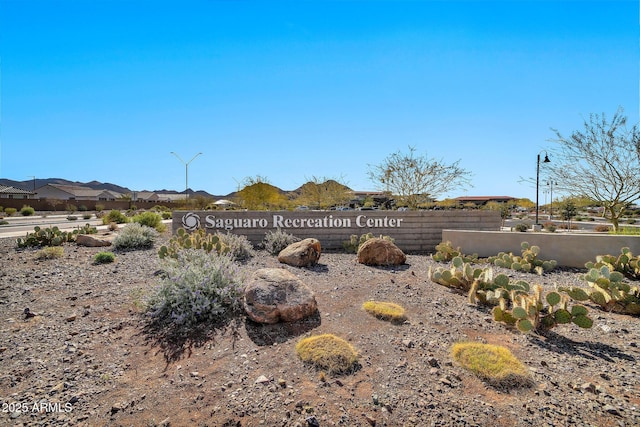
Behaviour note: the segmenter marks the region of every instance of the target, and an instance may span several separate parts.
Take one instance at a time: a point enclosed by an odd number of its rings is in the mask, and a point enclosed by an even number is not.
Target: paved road
[[[87,223],[93,226],[102,226],[102,220],[94,217],[88,220],[83,219],[80,215],[75,215],[79,218],[76,220],[68,220],[66,215],[51,215],[44,217],[39,216],[19,217],[8,217],[3,219],[10,224],[0,225],[0,238],[17,237],[25,236],[28,232],[33,232],[34,226],[47,227],[57,226],[59,229],[67,231],[83,227]]]

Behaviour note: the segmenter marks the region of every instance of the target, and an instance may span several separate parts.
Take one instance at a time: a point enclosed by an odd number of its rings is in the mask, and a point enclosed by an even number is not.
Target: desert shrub
[[[167,220],[172,218],[172,213],[167,211],[165,211],[161,213],[161,215],[163,220]]]
[[[118,224],[115,222],[110,222],[108,225],[108,230],[111,231],[117,231],[119,228]]]
[[[594,231],[599,232],[608,232],[611,230],[610,226],[603,224],[599,224],[594,227]]]
[[[253,257],[255,253],[252,245],[245,235],[237,235],[230,233],[223,233],[217,232],[216,234],[228,254],[236,261],[242,261]]]
[[[78,207],[78,211],[82,212],[86,212],[88,209],[86,205],[81,205]]]
[[[301,239],[278,228],[276,231],[268,231],[265,235],[263,241],[263,245],[266,251],[273,255],[277,255],[281,251],[291,244],[300,241]]]
[[[127,217],[121,212],[118,210],[111,210],[108,214],[102,217],[102,221],[104,225],[105,225],[109,224],[113,222],[117,224],[128,223],[129,221]]]
[[[73,213],[77,211],[77,207],[73,204],[67,204],[65,208],[65,210],[69,212],[69,213]]]
[[[78,217],[74,215],[68,215],[67,218],[67,220],[72,221],[74,221],[78,219]]]
[[[154,212],[148,211],[133,216],[131,220],[141,224],[155,229],[159,232],[163,232],[167,229],[164,223],[162,223],[162,216]]]
[[[123,250],[129,250],[144,249],[152,247],[159,235],[159,234],[155,229],[136,223],[130,223],[123,227],[115,238],[113,244],[116,249]]]
[[[9,222],[4,220],[0,218],[0,225],[5,225],[9,224]]]
[[[196,249],[187,249],[179,252],[175,258],[167,257],[164,262],[164,274],[158,287],[147,302],[147,311],[153,323],[160,326],[166,326],[182,329],[189,329],[203,322],[214,322],[226,314],[235,310],[240,307],[242,278],[238,268],[229,255],[220,255]]]
[[[103,251],[96,254],[93,259],[95,264],[100,264],[111,263],[115,261],[115,255],[111,252],[107,251]]]
[[[95,210],[98,212],[102,212],[104,210],[105,206],[102,204],[96,204],[95,206]]]
[[[380,319],[398,323],[406,321],[405,310],[402,306],[394,303],[378,301],[366,301],[362,307],[366,312]]]
[[[453,345],[451,351],[453,359],[463,367],[471,372],[483,380],[494,386],[505,388],[528,386],[532,385],[532,380],[529,372],[525,365],[512,354],[508,348],[501,346],[485,344],[474,342],[462,342]]]
[[[299,341],[296,346],[296,353],[303,362],[314,365],[316,368],[328,371],[333,374],[347,373],[353,370],[356,365],[358,355],[355,349],[346,341],[332,334],[324,334],[305,338]]]
[[[92,215],[93,214],[88,213],[84,213],[86,214],[83,214],[83,219],[86,220],[87,220],[91,219]]]
[[[525,232],[528,230],[529,226],[523,223],[519,223],[514,227],[515,231],[521,232]]]
[[[21,215],[26,216],[30,216],[34,215],[35,211],[35,209],[34,208],[30,206],[24,205],[21,209],[20,211]]]
[[[17,209],[16,208],[12,208],[8,207],[9,208],[5,208],[4,211],[8,216],[13,216],[17,211]]]
[[[547,222],[543,224],[543,228],[552,233],[556,231],[557,229],[557,227],[555,223],[551,222]]]
[[[57,259],[62,257],[64,253],[64,248],[61,246],[48,246],[36,252],[36,258],[40,260]]]
[[[4,210],[4,207],[2,206],[0,206],[0,212],[1,214]]]

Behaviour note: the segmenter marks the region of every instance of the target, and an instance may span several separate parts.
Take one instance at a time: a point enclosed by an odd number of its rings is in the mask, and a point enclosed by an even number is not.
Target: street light
[[[191,162],[197,157],[203,153],[200,152],[195,155],[192,159],[187,162],[184,162],[180,156],[176,153],[175,152],[171,152],[178,160],[185,165],[185,198],[189,200],[188,187],[188,167]]]
[[[557,187],[557,182],[555,182],[552,180],[547,182],[547,185],[550,186],[550,197],[551,195],[550,202],[550,221],[553,217],[553,186],[556,185]]]
[[[545,156],[543,162],[545,163],[549,163],[550,161],[548,157],[547,153],[544,149],[537,154],[537,159],[536,182],[536,205],[535,226],[539,225],[539,179],[540,159],[540,155],[543,151],[545,152]]]

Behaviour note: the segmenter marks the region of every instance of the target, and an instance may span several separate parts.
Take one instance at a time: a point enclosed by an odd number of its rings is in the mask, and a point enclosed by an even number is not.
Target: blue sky
[[[84,182],[94,180],[119,184],[135,190],[185,189],[185,166],[170,153],[174,151],[185,161],[202,152],[189,166],[189,187],[222,196],[236,190],[245,177],[261,176],[282,189],[293,190],[314,176],[338,179],[357,190],[376,190],[376,185],[368,179],[367,170],[398,150],[405,152],[413,145],[419,154],[459,164],[473,174],[473,189],[454,189],[444,196],[495,195],[535,198],[535,188],[519,179],[535,176],[536,154],[553,147],[551,127],[569,136],[591,112],[612,115],[620,105],[632,123],[639,121],[639,1],[298,1],[200,1],[0,0],[0,177],[16,180],[57,177]]]

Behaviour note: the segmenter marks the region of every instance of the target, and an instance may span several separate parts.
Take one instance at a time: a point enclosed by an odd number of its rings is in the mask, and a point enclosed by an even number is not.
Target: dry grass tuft
[[[302,361],[313,365],[317,368],[325,370],[332,374],[347,373],[353,370],[356,364],[358,355],[354,348],[346,341],[332,334],[324,334],[310,337],[300,340],[296,346],[296,352]]]
[[[36,258],[40,260],[57,259],[62,257],[64,253],[64,248],[61,246],[50,246],[42,249],[36,252]]]
[[[461,366],[470,371],[485,381],[494,386],[502,388],[528,387],[534,384],[526,366],[513,355],[508,348],[502,346],[478,343],[476,342],[464,342],[454,344],[451,351],[452,356]]]
[[[390,321],[396,323],[401,323],[406,320],[405,309],[401,306],[395,303],[376,301],[367,301],[362,306],[365,311],[374,316],[380,319]]]

